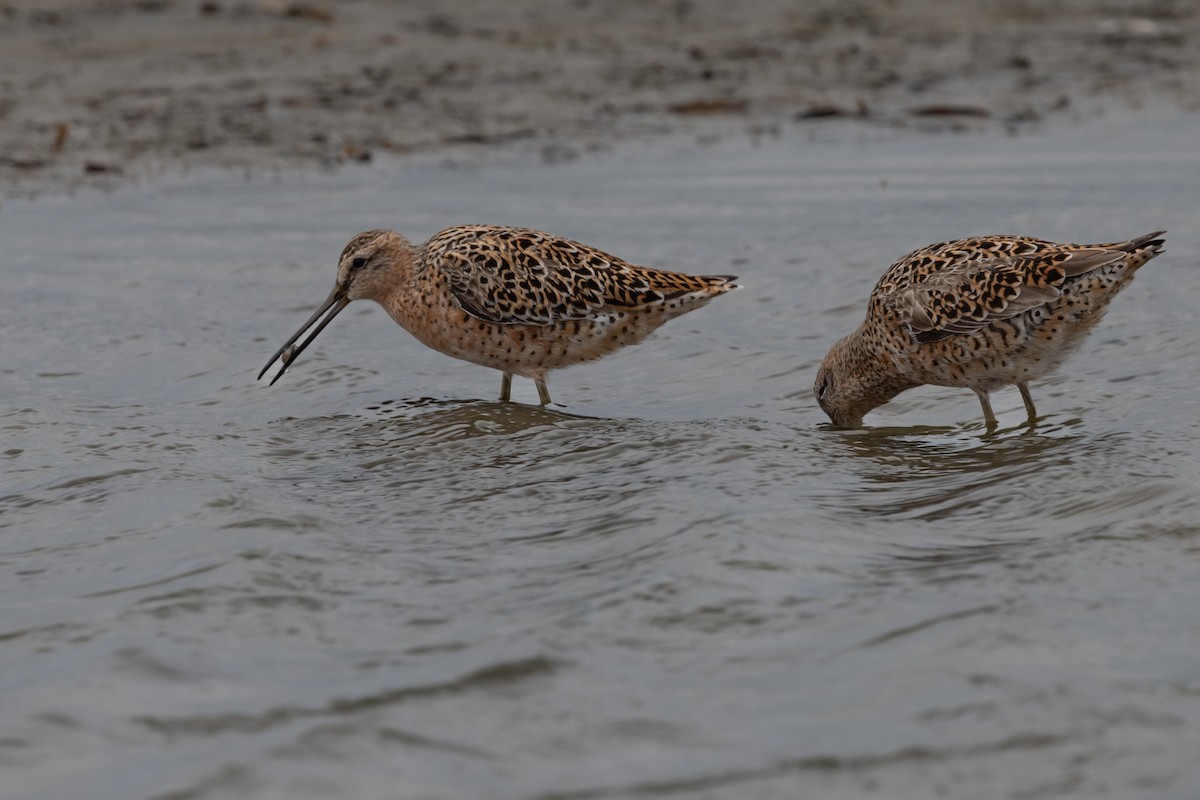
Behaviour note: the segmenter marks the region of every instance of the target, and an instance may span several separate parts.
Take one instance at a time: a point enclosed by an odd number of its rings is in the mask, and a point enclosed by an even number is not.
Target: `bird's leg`
[[[996,428],[998,424],[997,420],[991,408],[988,392],[982,389],[974,388],[973,389],[980,401],[984,415],[986,428],[990,431]]]
[[[509,402],[511,398],[512,372],[504,372],[503,374],[501,387],[500,402]]]
[[[1036,410],[1026,382],[1021,382],[1016,385],[1020,392],[1028,414],[1028,420],[1031,426],[1036,424],[1037,418]]]
[[[544,378],[542,379],[536,379],[535,384],[538,392],[541,405],[545,406],[551,403],[550,395]]]

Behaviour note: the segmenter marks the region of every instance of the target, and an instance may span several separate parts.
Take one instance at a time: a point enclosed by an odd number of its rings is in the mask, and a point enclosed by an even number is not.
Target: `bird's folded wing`
[[[1014,317],[1057,299],[1067,278],[1093,270],[1126,257],[1128,253],[1098,248],[1064,249],[1044,250],[1033,255],[976,260],[964,260],[949,264],[920,281],[898,288],[888,300],[919,342],[932,342],[955,335],[970,334],[996,321]]]
[[[673,293],[655,285],[655,271],[633,266],[585,245],[533,231],[515,230],[456,241],[440,251],[437,262],[455,299],[468,314],[493,323],[543,325],[570,320],[590,318],[663,301]]]

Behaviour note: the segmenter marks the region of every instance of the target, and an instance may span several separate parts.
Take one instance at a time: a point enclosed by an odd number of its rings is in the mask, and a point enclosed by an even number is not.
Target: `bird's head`
[[[260,379],[277,360],[282,367],[272,380],[272,385],[334,317],[353,300],[368,299],[382,302],[392,289],[410,277],[414,260],[413,248],[405,238],[389,230],[371,230],[356,235],[345,246],[339,260],[335,285],[332,292],[308,320],[272,357],[259,374]],[[311,330],[310,334],[302,342],[300,338]]]

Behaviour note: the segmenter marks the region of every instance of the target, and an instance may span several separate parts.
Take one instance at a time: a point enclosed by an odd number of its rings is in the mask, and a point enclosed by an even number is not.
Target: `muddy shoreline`
[[[908,4],[823,0],[802,4],[771,0],[735,5],[709,0],[643,3],[626,0],[581,0],[568,4],[472,1],[390,3],[366,0],[333,3],[140,0],[36,2],[0,2],[0,194],[15,196],[99,186],[207,167],[263,172],[335,167],[388,155],[458,160],[514,151],[556,161],[630,141],[682,134],[703,143],[733,136],[781,135],[830,124],[908,128],[934,132],[998,129],[1019,132],[1117,114],[1159,115],[1200,110],[1200,11],[1193,3],[1150,0],[1097,4],[1076,0],[1010,4],[937,0]]]

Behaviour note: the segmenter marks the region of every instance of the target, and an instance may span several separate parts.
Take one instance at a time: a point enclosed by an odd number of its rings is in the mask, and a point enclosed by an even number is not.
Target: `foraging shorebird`
[[[1018,386],[1032,425],[1037,415],[1027,384],[1059,366],[1078,346],[1103,315],[1110,301],[1132,278],[1138,268],[1162,252],[1162,230],[1124,242],[1101,244],[1062,244],[1026,237],[991,236],[934,244],[904,256],[886,271],[871,293],[866,319],[856,331],[836,343],[825,357],[813,385],[817,401],[837,427],[860,427],[865,414],[903,391],[925,384],[970,388],[978,395],[989,431],[997,425],[988,392],[1009,384]]]
[[[445,229],[418,247],[391,230],[372,230],[353,236],[341,254],[334,290],[307,322],[275,353],[259,375],[260,379],[277,360],[282,365],[270,384],[274,383],[321,331],[351,300],[376,300],[398,324],[426,345],[447,355],[502,371],[501,401],[509,401],[513,374],[534,379],[542,405],[552,402],[545,382],[548,371],[596,359],[627,345],[636,344],[668,320],[704,305],[716,296],[737,289],[734,276],[695,276],[636,266],[586,245],[531,229],[496,226],[458,226]]]

